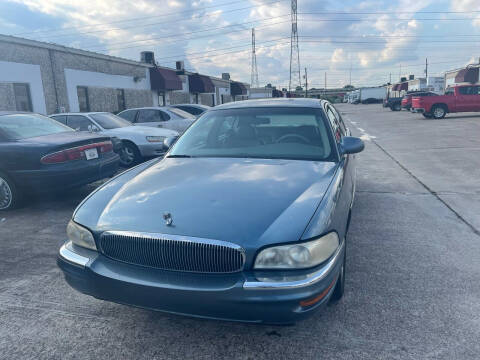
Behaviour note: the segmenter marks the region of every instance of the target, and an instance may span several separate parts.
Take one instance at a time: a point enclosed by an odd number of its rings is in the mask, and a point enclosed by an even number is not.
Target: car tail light
[[[84,145],[76,147],[63,150],[43,156],[41,159],[41,163],[46,164],[64,163],[65,162],[86,159],[85,150],[95,148],[101,153],[107,153],[113,151],[113,145],[111,141],[106,141],[97,143]]]

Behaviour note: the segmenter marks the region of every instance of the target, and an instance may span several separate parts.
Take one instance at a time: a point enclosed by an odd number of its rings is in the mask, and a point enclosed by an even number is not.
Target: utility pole
[[[309,97],[308,96],[308,80],[307,73],[307,69],[305,66],[305,76],[304,74],[305,82],[305,98]]]
[[[349,85],[352,85],[351,74],[352,76],[352,63],[350,62],[349,77]]]
[[[389,82],[391,85],[392,81],[392,75],[390,71],[389,78]]]
[[[255,30],[256,29],[252,28],[252,49],[251,70],[251,87],[254,88],[258,88],[259,86],[258,76],[258,72],[256,56],[256,51],[255,34]]]
[[[327,72],[325,72],[324,83],[324,91],[326,97],[327,87]]]
[[[426,58],[425,63],[425,76],[427,83],[428,81],[428,58]]]
[[[291,0],[291,20],[292,24],[291,33],[291,43],[290,66],[290,70],[289,91],[295,90],[297,86],[301,86],[300,62],[299,51],[299,45],[297,23],[297,0]]]
[[[401,74],[402,70],[402,66],[400,63],[399,70],[399,81],[401,81]]]

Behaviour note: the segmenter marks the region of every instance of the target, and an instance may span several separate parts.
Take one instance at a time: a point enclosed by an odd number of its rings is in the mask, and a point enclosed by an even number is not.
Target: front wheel
[[[15,185],[12,180],[4,174],[0,172],[0,211],[12,209],[19,204],[20,200],[20,196]]]
[[[436,105],[432,108],[431,112],[433,116],[433,118],[437,119],[441,119],[445,117],[446,113],[446,110],[444,106],[440,105]]]
[[[129,167],[137,164],[140,163],[142,157],[138,149],[134,144],[129,142],[125,142],[123,145],[123,149],[121,150],[120,157],[120,164],[125,167]]]
[[[401,104],[395,103],[397,104],[392,105],[391,110],[394,111],[401,111]]]

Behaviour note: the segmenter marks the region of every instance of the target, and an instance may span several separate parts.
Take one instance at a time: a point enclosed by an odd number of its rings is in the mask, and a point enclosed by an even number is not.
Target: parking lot
[[[160,359],[165,358],[314,359],[477,359],[480,352],[480,187],[480,116],[476,114],[449,115],[443,120],[428,120],[418,113],[393,112],[378,105],[342,105],[337,105],[355,135],[362,136],[366,143],[366,150],[358,155],[357,191],[347,248],[347,280],[345,297],[338,303],[293,326],[265,326],[195,319],[166,314],[109,303],[79,294],[68,287],[56,265],[56,253],[65,237],[65,227],[76,205],[94,188],[94,184],[72,192],[33,198],[25,208],[0,214],[0,359],[71,358]]]

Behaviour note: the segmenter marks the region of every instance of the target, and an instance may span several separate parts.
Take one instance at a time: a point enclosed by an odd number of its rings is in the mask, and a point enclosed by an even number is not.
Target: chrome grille
[[[103,233],[100,239],[100,248],[103,254],[113,259],[133,264],[167,270],[209,273],[229,273],[241,271],[244,265],[245,257],[243,249],[234,244],[222,241],[162,234],[142,233],[116,231]]]

